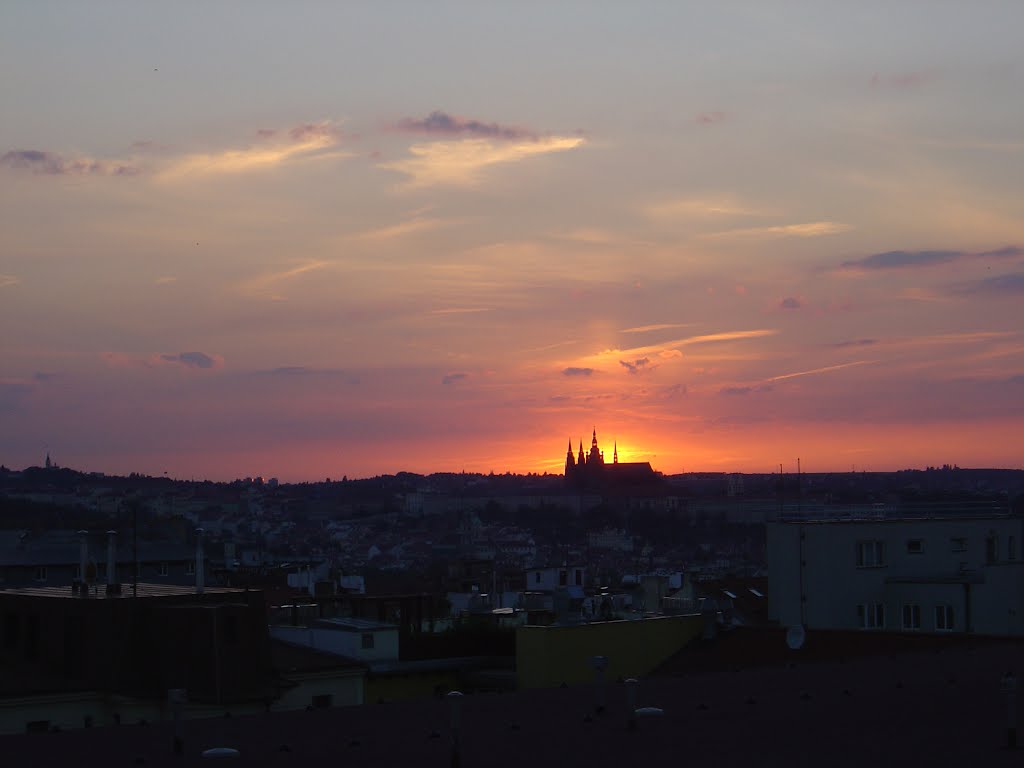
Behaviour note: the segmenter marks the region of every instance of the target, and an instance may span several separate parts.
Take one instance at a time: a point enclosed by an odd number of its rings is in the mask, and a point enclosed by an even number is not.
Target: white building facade
[[[810,629],[830,629],[935,633],[955,632],[988,635],[1024,635],[1024,562],[1021,558],[1024,519],[1010,516],[962,517],[949,516],[923,519],[860,519],[772,522],[767,524],[770,617],[785,627],[802,625]]]

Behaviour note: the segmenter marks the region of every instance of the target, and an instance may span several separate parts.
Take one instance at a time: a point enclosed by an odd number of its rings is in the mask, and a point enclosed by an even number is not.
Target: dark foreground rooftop
[[[642,719],[636,731],[627,730],[622,683],[609,684],[607,713],[594,715],[594,690],[587,687],[466,696],[463,702],[463,768],[514,766],[521,768],[622,765],[815,766],[925,765],[929,766],[1018,765],[1024,761],[1024,750],[1006,750],[1007,709],[999,683],[1008,669],[1022,671],[1024,644],[1017,642],[980,643],[947,647],[923,646],[889,654],[837,660],[801,660],[759,667],[688,671],[677,675],[641,680],[637,705],[664,708],[663,716]],[[191,766],[209,765],[200,755],[205,748],[229,746],[240,750],[241,757],[225,764],[243,766],[308,766],[317,764],[355,766],[449,766],[450,760],[449,703],[442,698],[409,702],[185,722],[185,755],[173,756],[171,722],[0,738],[0,751],[9,765]]]

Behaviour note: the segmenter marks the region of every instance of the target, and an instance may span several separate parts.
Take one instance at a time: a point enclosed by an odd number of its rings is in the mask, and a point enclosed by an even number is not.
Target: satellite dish
[[[798,625],[789,628],[786,635],[786,642],[788,647],[792,650],[798,650],[802,648],[806,639],[806,633],[803,625]]]

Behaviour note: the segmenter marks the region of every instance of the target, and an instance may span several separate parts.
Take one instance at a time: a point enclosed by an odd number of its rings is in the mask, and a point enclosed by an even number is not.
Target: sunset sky
[[[950,463],[966,467],[1024,467],[1024,2],[808,2],[3,3],[0,20],[0,462],[16,469],[52,458],[75,469],[219,479],[261,474],[296,481],[410,471],[562,471],[567,439],[588,441],[595,425],[603,447],[663,471],[771,471],[801,458],[804,471],[882,470]]]

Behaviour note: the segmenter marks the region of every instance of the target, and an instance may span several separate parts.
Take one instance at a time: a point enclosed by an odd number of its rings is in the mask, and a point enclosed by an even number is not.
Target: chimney
[[[88,530],[78,530],[78,534],[80,538],[80,566],[79,579],[82,584],[87,584],[88,550]],[[87,588],[84,592],[86,596],[88,593]]]
[[[205,590],[205,584],[203,542],[202,543],[203,532],[203,528],[196,528],[196,549],[195,564],[196,594],[202,594]]]
[[[106,590],[107,594],[112,595],[120,594],[120,584],[117,578],[116,534],[118,533],[114,530],[107,530],[108,539],[107,560],[107,583]]]

